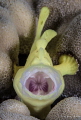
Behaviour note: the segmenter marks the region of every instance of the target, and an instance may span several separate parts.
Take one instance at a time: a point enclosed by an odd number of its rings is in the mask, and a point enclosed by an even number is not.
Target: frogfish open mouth
[[[23,73],[22,76],[20,80],[21,86],[22,84],[22,90],[24,95],[30,95],[28,94],[30,91],[31,97],[35,97],[35,95],[39,98],[37,99],[41,99],[41,97],[40,95],[44,95],[42,97],[46,97],[46,94],[48,98],[48,95],[52,95],[55,91],[56,93],[60,91],[59,90],[60,87],[63,83],[63,78],[58,71],[54,70],[55,69],[48,66],[42,65],[44,64],[38,64],[40,65],[32,66]],[[55,97],[54,95],[53,97]]]
[[[76,73],[78,69],[78,64],[75,58],[69,55],[64,55],[60,56],[59,61],[59,65],[53,65],[52,61],[48,53],[45,48],[52,38],[56,36],[57,34],[55,31],[50,29],[45,31],[41,36],[41,34],[45,23],[49,15],[49,10],[47,7],[43,7],[41,10],[40,14],[37,28],[36,35],[34,42],[31,48],[30,53],[27,59],[25,66],[18,70],[14,78],[13,85],[15,90],[17,94],[21,99],[27,106],[29,109],[32,115],[42,119],[44,119],[50,110],[51,107],[50,107],[53,102],[61,95],[64,89],[64,85],[65,87],[63,76],[69,74],[67,75],[72,75]]]

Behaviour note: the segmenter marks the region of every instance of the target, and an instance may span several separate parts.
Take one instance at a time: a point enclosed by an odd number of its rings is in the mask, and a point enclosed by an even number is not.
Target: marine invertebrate
[[[14,99],[10,99],[3,101],[0,105],[0,111],[10,112],[24,115],[29,116],[30,116],[30,112],[26,106],[26,105],[19,101]]]
[[[7,113],[3,112],[1,113],[0,111],[0,115],[2,119],[1,118],[1,120],[5,119],[3,120],[15,120],[13,119],[18,120],[40,120],[32,116],[27,116],[19,114],[12,113],[6,112]]]
[[[67,75],[64,76],[65,84],[65,88],[63,93],[63,97],[69,97],[74,96],[81,97],[81,85],[80,87],[81,81],[81,48],[81,6],[81,1],[79,0],[59,0],[61,1],[55,0],[50,0],[52,1],[46,0],[40,0],[40,2],[38,4],[37,9],[38,13],[43,6],[47,6],[51,10],[50,15],[46,22],[44,30],[48,28],[51,28],[57,31],[57,37],[52,40],[47,47],[47,51],[48,51],[52,59],[54,64],[58,64],[58,60],[60,55],[63,54],[69,54],[73,56],[78,60],[79,66],[79,70],[76,75],[69,76]]]
[[[81,95],[81,85],[80,87],[81,81],[80,82],[81,77],[81,73],[80,75],[81,71],[81,45],[80,47],[81,43],[81,14],[78,14],[68,25],[66,29],[63,30],[65,30],[62,35],[57,35],[57,38],[56,38],[50,42],[49,47],[48,45],[48,50],[50,54],[53,59],[53,62],[57,64],[58,63],[58,59],[59,55],[64,54],[69,54],[73,55],[77,58],[79,65],[79,70],[76,75],[68,76],[69,75],[65,76],[64,76],[66,87],[65,85],[65,89],[63,93],[63,96],[72,97],[70,96],[75,96],[80,97]],[[62,25],[60,28],[59,26],[58,33],[60,33]]]
[[[33,8],[26,0],[0,0],[0,60],[4,62],[0,62],[0,93],[5,90],[9,87],[11,86],[13,75],[13,63],[18,64],[18,57],[19,53],[28,53],[26,52],[30,49],[32,42],[32,37],[34,37],[35,25],[35,16]]]
[[[50,10],[50,14],[47,21],[46,22],[45,27],[45,31],[46,29],[50,29],[50,28],[55,30],[57,31],[60,26],[65,23],[64,29],[61,29],[61,33],[65,31],[63,30],[66,29],[66,25],[67,26],[70,21],[71,23],[71,21],[74,17],[80,13],[81,13],[81,6],[80,8],[81,4],[81,1],[79,0],[65,0],[67,1],[63,0],[59,0],[61,1],[55,0],[50,0],[52,1],[48,0],[40,0],[38,1],[37,2],[37,7],[36,12],[39,14],[40,11],[43,6],[47,6]]]
[[[45,49],[50,40],[58,34],[54,31],[50,29],[51,30],[47,30],[41,35],[42,30],[46,20],[49,14],[49,10],[47,7],[43,7],[45,8],[42,8],[39,18],[37,30],[35,39],[33,44],[29,55],[25,65],[23,68],[19,69],[15,77],[13,82],[14,88],[16,92],[18,95],[27,106],[29,108],[32,115],[39,117],[43,119],[48,113],[50,109],[50,106],[53,102],[56,99],[60,96],[64,89],[64,84],[63,75],[67,74],[71,75],[75,74],[78,68],[78,64],[76,60],[73,57],[65,55],[61,56],[59,60],[59,65],[53,65],[52,61],[49,55]]]
[[[26,42],[28,43],[29,41],[29,44],[32,44],[31,40],[34,36],[35,26],[35,16],[33,8],[33,6],[31,7],[29,3],[30,2],[28,2],[25,0],[14,0],[16,1],[10,0],[12,1],[6,0],[1,0],[0,3],[1,7],[6,8],[7,8],[7,9],[9,12],[10,18],[15,27],[17,31],[18,37],[19,35],[20,42],[20,53],[24,53],[23,54],[27,52],[28,48],[27,50],[27,46],[25,47]],[[30,37],[32,34],[32,38]],[[22,47],[24,46],[24,48],[21,48]],[[26,39],[27,37],[27,41]],[[22,41],[23,39],[23,43]]]
[[[31,5],[33,5],[33,0],[25,0]]]
[[[25,105],[21,102],[14,99],[8,99],[10,100],[6,100],[0,104],[0,119],[5,120],[39,120],[37,118],[30,116],[30,112],[26,106],[27,105]]]
[[[12,57],[13,62],[16,61],[14,62],[18,62],[18,47],[19,41],[18,36],[16,31],[16,27],[15,29],[13,22],[12,24],[10,17],[9,12],[6,8],[0,7],[0,17],[1,15],[0,20],[0,92],[4,91],[6,89],[11,85],[12,73],[12,66],[11,55]],[[14,53],[15,50],[15,55]],[[13,52],[13,57],[12,55]]]
[[[45,120],[80,120],[81,118],[81,98],[75,97],[70,97],[68,98],[64,98],[66,99],[62,100],[58,103],[56,103],[58,104],[54,106],[47,116]]]
[[[12,72],[13,74],[11,67],[12,69],[12,62],[8,55],[5,53],[0,51],[0,92],[2,92],[8,88],[9,86],[10,88],[10,86],[12,82],[12,81],[9,80],[12,78]],[[5,65],[5,69],[4,67]]]

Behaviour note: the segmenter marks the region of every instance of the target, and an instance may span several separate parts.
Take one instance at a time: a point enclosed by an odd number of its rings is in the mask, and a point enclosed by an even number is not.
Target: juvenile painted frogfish
[[[57,34],[55,31],[50,29],[45,31],[42,35],[42,32],[43,28],[46,21],[50,13],[50,11],[47,7],[43,7],[40,12],[37,28],[36,32],[36,36],[33,44],[31,48],[30,53],[27,59],[25,66],[18,70],[14,78],[13,85],[15,90],[17,94],[21,99],[21,101],[25,103],[29,109],[31,113],[31,115],[35,116],[41,119],[44,119],[47,115],[51,108],[51,104],[61,95],[64,89],[64,85],[65,87],[63,76],[66,75],[72,75],[76,73],[78,69],[78,64],[75,58],[73,57],[68,55],[64,55],[60,56],[58,65],[53,65],[51,58],[46,50],[46,47],[50,40],[56,36]]]

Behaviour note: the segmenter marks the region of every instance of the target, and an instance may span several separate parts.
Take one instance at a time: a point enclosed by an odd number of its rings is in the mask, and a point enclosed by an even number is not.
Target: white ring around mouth
[[[33,66],[29,67],[31,68],[26,69],[24,73],[23,73],[21,77],[20,82],[22,86],[22,92],[23,94],[29,96],[27,97],[31,97],[41,99],[41,97],[44,98],[47,96],[51,96],[55,97],[55,95],[58,96],[55,94],[59,94],[59,90],[60,90],[62,85],[64,84],[62,75],[56,70],[53,68],[52,67],[41,64]],[[39,75],[40,73],[43,74],[42,77],[44,74],[45,80],[45,82],[41,80],[42,81],[41,83],[43,82],[42,86],[41,84],[42,87],[35,85],[35,84],[37,80],[35,79],[34,79],[38,73]],[[45,90],[43,84],[45,83]],[[35,88],[33,87],[31,86],[35,86]],[[32,79],[33,83],[31,81]],[[33,88],[30,88],[31,87]]]

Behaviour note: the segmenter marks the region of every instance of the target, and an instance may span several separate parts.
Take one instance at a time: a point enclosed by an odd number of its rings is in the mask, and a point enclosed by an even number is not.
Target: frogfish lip
[[[36,65],[32,66],[25,70],[25,71],[22,75],[20,81],[22,88],[22,93],[27,96],[30,97],[30,96],[32,97],[36,97],[37,99],[37,96],[41,96],[43,97],[47,95],[49,96],[51,94],[55,94],[59,92],[61,85],[62,87],[63,82],[63,78],[60,73],[56,70],[49,66],[44,65],[42,64],[38,64],[40,65]]]

